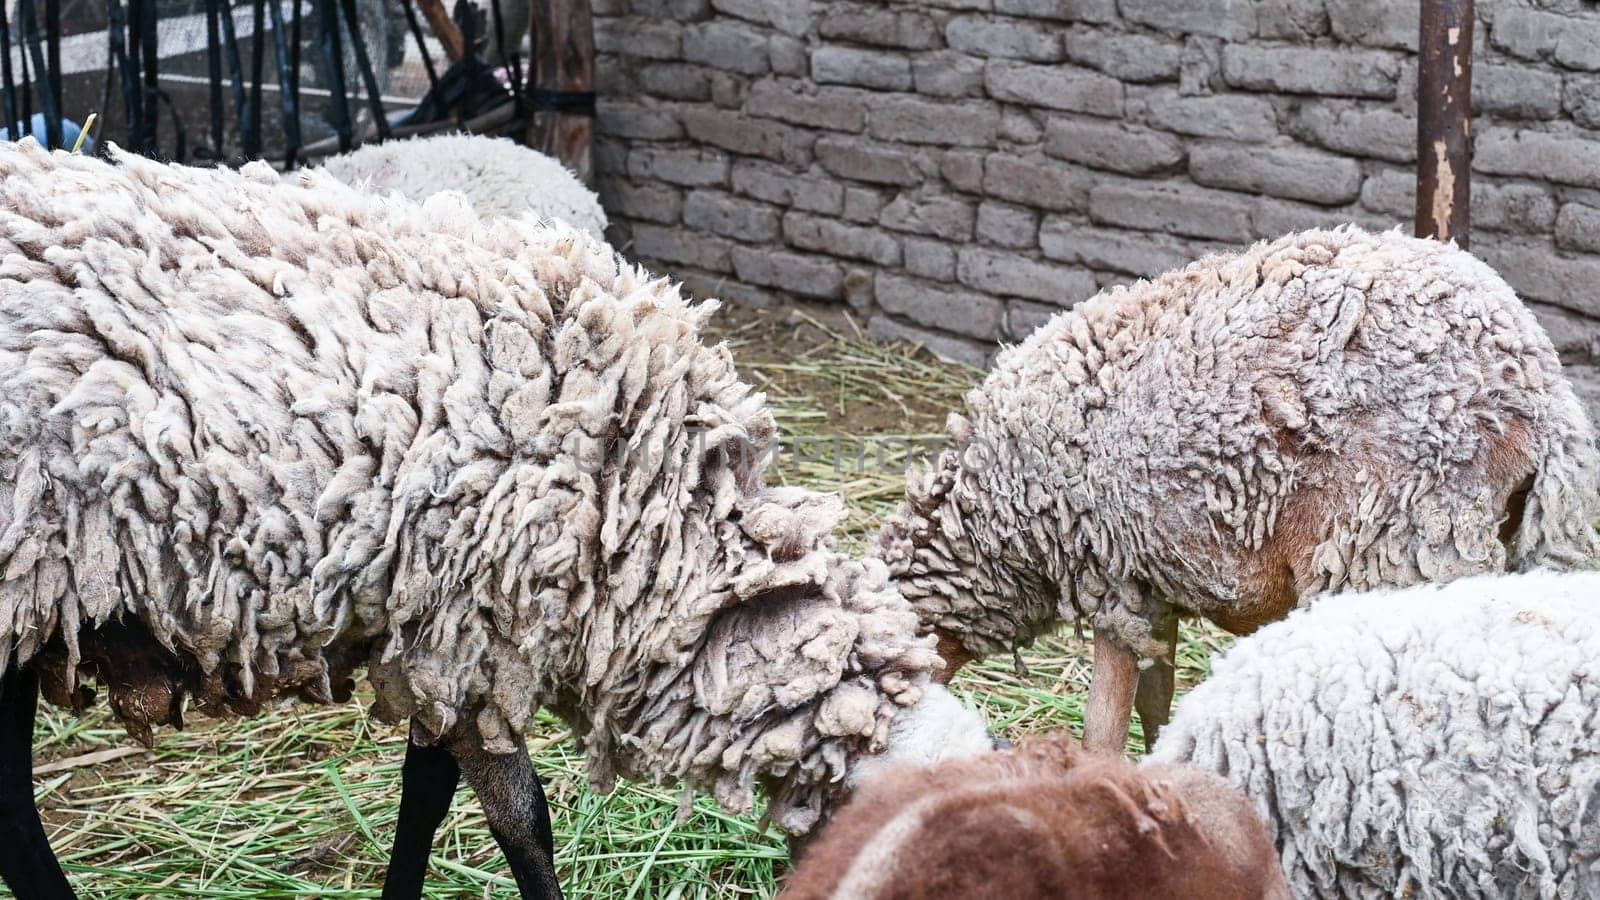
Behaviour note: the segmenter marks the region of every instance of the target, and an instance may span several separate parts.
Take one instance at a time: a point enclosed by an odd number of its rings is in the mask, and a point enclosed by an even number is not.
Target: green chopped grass
[[[255,720],[193,722],[186,732],[161,732],[155,751],[137,749],[101,706],[80,719],[50,708],[42,715],[35,735],[37,764],[66,766],[37,777],[37,793],[54,848],[84,898],[377,898],[397,811],[404,731],[368,721],[359,699],[335,708],[288,705]],[[956,409],[979,373],[902,348],[865,342],[849,325],[742,314],[724,326],[743,373],[769,395],[785,435],[798,452],[780,458],[774,479],[844,494],[850,507],[845,544],[858,548],[900,497],[909,438],[923,451],[938,446],[946,412]],[[562,882],[572,898],[769,898],[786,869],[787,850],[780,835],[760,828],[756,817],[731,817],[702,795],[680,823],[680,791],[625,783],[607,796],[592,792],[563,725],[545,716],[528,740],[551,802]],[[1088,647],[1068,633],[1047,638],[1021,655],[1025,675],[1010,658],[989,660],[962,673],[954,687],[984,711],[997,731],[1016,736],[1067,728],[1079,733],[1088,677]],[[434,847],[427,895],[439,898],[515,896],[514,884],[470,793],[463,787]],[[1185,625],[1179,656],[1180,691],[1202,678],[1225,636]],[[871,465],[838,464],[821,438],[868,439]]]

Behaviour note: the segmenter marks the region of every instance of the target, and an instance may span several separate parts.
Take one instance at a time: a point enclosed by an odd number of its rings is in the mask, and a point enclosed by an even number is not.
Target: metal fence
[[[91,112],[97,114],[91,137],[103,145],[107,139],[148,156],[184,162],[234,163],[265,157],[287,168],[370,141],[452,127],[483,133],[516,133],[524,129],[530,111],[525,99],[524,42],[529,32],[529,0],[459,0],[448,13],[438,0],[0,0],[0,125],[11,140],[29,134],[52,147],[72,147]]]

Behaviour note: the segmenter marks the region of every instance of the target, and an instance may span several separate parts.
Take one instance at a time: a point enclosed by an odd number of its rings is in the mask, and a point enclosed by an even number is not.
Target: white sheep
[[[1247,633],[1318,593],[1414,583],[1538,565],[1586,568],[1596,557],[1597,466],[1593,430],[1565,377],[1548,337],[1498,274],[1454,245],[1343,228],[1302,233],[1200,261],[1154,280],[1112,289],[1054,318],[1019,346],[1007,350],[949,427],[958,448],[944,453],[931,472],[910,474],[905,505],[883,528],[879,551],[953,663],[1023,645],[1061,619],[1090,622],[1097,635],[1085,742],[1099,751],[1122,748],[1137,679],[1147,738],[1171,702],[1170,664],[1138,677],[1137,665],[1171,658],[1178,612],[1203,616],[1235,633]]]
[[[1322,598],[1241,642],[1216,663],[1214,674],[1183,700],[1150,759],[1159,763],[1185,762],[1216,772],[1246,792],[1267,820],[1297,898],[1571,898],[1600,896],[1600,606],[1600,574],[1539,572],[1518,575],[1478,576],[1451,583]]]
[[[324,701],[347,694],[352,671],[366,665],[382,720],[411,716],[414,742],[447,745],[484,802],[503,847],[537,790],[520,737],[536,709],[547,705],[571,722],[602,788],[617,775],[710,788],[729,810],[748,810],[757,782],[770,789],[769,815],[785,828],[804,833],[859,762],[888,747],[897,759],[954,757],[988,747],[980,721],[926,682],[938,659],[881,562],[846,558],[828,540],[843,511],[836,498],[762,483],[777,429],[763,397],[738,378],[725,347],[705,348],[698,333],[713,306],[693,304],[583,232],[526,219],[481,220],[453,193],[416,205],[375,197],[313,172],[286,186],[262,163],[238,172],[169,166],[114,152],[115,163],[45,151],[28,141],[0,148],[0,671],[7,674],[7,710],[32,710],[34,676],[53,702],[81,704],[80,674],[103,682],[119,719],[146,741],[153,726],[179,722],[187,701],[208,713],[250,714],[285,692]],[[26,769],[0,769],[0,813],[37,830]],[[9,752],[27,753],[28,728],[0,728]]]
[[[385,195],[395,193],[418,203],[445,189],[460,192],[483,218],[519,217],[528,213],[542,219],[556,219],[603,239],[608,220],[594,192],[557,160],[507,139],[467,134],[446,134],[370,144],[324,160],[321,167],[329,174],[347,184]],[[297,171],[284,177],[291,180],[301,177]]]

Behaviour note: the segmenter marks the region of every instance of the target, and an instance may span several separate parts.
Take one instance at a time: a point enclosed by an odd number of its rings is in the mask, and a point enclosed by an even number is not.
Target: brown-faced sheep
[[[726,348],[704,346],[698,333],[709,312],[579,230],[517,218],[483,222],[453,193],[416,205],[362,193],[316,172],[289,186],[261,163],[239,172],[165,165],[114,153],[115,164],[23,143],[0,145],[0,723],[0,873],[22,899],[71,896],[32,804],[29,734],[36,697],[81,707],[89,680],[103,684],[115,714],[137,737],[181,720],[187,704],[207,713],[251,715],[282,694],[325,702],[348,696],[354,671],[366,667],[380,719],[412,719],[399,847],[413,897],[451,789],[417,782],[466,776],[527,895],[555,895],[549,829],[521,732],[544,705],[570,722],[602,787],[618,775],[709,788],[728,809],[748,810],[757,784],[770,789],[769,815],[788,830],[805,832],[861,762],[878,753],[936,757],[988,749],[980,720],[927,680],[938,659],[880,561],[850,559],[829,542],[842,510],[837,498],[763,483],[777,428],[763,397],[739,379]]]
[[[1084,753],[1064,737],[1025,741],[1012,751],[933,766],[891,768],[867,780],[815,842],[780,895],[781,900],[909,900],[995,897],[1015,900],[1101,900],[1108,898],[1165,897],[1198,900],[1287,900],[1289,893],[1265,826],[1244,796],[1216,775],[1183,766],[1134,767],[1122,760]]]
[[[957,444],[926,474],[911,474],[905,503],[882,529],[880,551],[950,662],[1015,648],[1064,619],[1090,622],[1097,637],[1085,742],[1092,750],[1121,751],[1136,693],[1148,740],[1168,713],[1177,612],[1202,616],[1235,633],[1249,633],[1318,593],[1399,585],[1533,566],[1587,567],[1595,560],[1598,467],[1592,427],[1564,377],[1548,336],[1498,274],[1454,245],[1345,228],[1306,232],[1204,260],[1160,278],[1110,290],[1053,319],[1018,347],[1007,350],[949,427]]]

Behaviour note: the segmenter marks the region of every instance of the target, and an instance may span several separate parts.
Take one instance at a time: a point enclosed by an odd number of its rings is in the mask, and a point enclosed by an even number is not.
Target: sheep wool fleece
[[[482,221],[453,193],[416,205],[380,199],[315,173],[286,186],[263,164],[237,172],[164,165],[115,152],[115,163],[45,151],[28,141],[0,149],[0,668],[38,658],[56,703],[75,698],[79,673],[97,674],[133,733],[179,720],[186,696],[207,712],[249,712],[286,691],[326,701],[365,663],[384,719],[412,715],[435,738],[460,722],[476,726],[490,751],[507,752],[535,709],[546,704],[574,723],[599,786],[619,775],[708,787],[730,810],[748,809],[757,780],[773,789],[771,812],[783,827],[805,831],[854,757],[881,749],[896,711],[915,703],[938,657],[880,562],[848,559],[828,543],[843,508],[835,498],[762,484],[776,429],[763,397],[738,379],[726,347],[703,347],[697,332],[709,313],[580,231],[523,220]]]
[[[1443,585],[1324,597],[1239,643],[1215,664],[1214,674],[1186,697],[1156,746],[1151,762],[1186,762],[1219,774],[1246,792],[1268,822],[1297,898],[1573,898],[1600,897],[1600,574],[1536,572],[1518,575],[1478,576]]]
[[[370,144],[323,161],[322,168],[346,184],[384,195],[394,193],[418,203],[443,190],[459,191],[483,218],[533,216],[543,219],[555,219],[603,239],[608,220],[595,194],[558,160],[507,139],[465,134],[449,134]],[[290,180],[300,177],[296,173],[284,176]]]
[[[1088,621],[1143,658],[1164,655],[1151,621],[1168,602],[1244,634],[1324,591],[1370,589],[1544,565],[1579,568],[1594,564],[1600,476],[1591,424],[1567,382],[1548,336],[1495,271],[1451,244],[1347,228],[1300,233],[1205,259],[1159,278],[1108,291],[1055,318],[1008,351],[949,426],[957,448],[944,452],[932,471],[910,474],[906,502],[880,534],[881,553],[926,623],[980,656],[1029,641],[1058,618]]]

